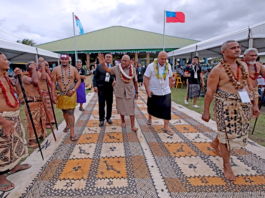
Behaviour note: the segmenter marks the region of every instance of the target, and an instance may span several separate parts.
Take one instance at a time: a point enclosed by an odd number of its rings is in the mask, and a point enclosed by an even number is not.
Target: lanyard
[[[158,74],[160,78],[163,78],[163,76],[165,72],[165,66],[163,66],[163,72],[161,76],[159,73],[159,67],[158,70]]]

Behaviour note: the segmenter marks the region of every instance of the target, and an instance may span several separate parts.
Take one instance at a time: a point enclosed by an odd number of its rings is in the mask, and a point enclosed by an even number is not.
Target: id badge
[[[194,73],[194,78],[197,79],[197,72]]]
[[[249,97],[248,93],[244,87],[243,89],[239,90],[238,89],[239,96],[240,94],[241,102],[244,103],[250,103],[251,102]]]
[[[110,80],[110,74],[108,73],[106,73],[105,80],[105,82],[109,82]]]

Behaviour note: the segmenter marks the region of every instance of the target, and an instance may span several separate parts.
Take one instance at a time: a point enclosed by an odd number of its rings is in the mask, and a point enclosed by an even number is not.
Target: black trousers
[[[105,117],[105,102],[107,106],[107,114],[106,118],[107,120],[111,118],[112,113],[113,95],[113,87],[111,86],[101,86],[103,87],[98,87],[98,93],[99,111],[99,117],[100,121],[104,121]]]

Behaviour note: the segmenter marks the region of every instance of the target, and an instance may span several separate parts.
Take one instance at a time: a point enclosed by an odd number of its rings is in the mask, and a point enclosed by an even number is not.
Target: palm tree
[[[33,40],[27,39],[23,39],[22,41],[18,40],[16,41],[19,43],[26,44],[24,45],[34,46],[36,44]]]

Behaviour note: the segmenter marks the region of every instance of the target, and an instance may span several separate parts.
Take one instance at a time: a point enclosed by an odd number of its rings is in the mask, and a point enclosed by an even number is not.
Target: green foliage
[[[32,40],[28,39],[23,39],[22,41],[18,40],[16,41],[19,43],[21,43],[26,45],[33,46],[37,44]]]

